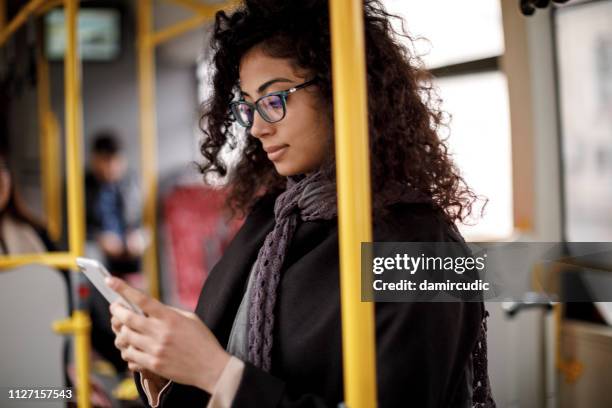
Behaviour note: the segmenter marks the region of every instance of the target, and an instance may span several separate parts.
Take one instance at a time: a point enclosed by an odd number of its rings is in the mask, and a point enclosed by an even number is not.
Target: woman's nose
[[[258,112],[255,112],[253,119],[253,123],[251,127],[250,133],[255,137],[259,139],[265,137],[273,132],[274,127],[273,124],[266,122],[261,116]]]

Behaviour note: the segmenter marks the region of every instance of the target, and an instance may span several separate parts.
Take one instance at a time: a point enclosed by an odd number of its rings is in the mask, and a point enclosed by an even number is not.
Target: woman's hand
[[[130,369],[137,371],[147,370],[160,376],[177,382],[198,387],[210,393],[214,390],[215,385],[230,357],[221,346],[215,337],[197,315],[167,306],[131,287],[119,278],[107,278],[108,285],[142,310],[146,316],[141,316],[115,301],[110,305],[112,329],[117,336],[115,343],[121,352],[122,358],[127,362]]]
[[[114,343],[119,350],[122,354],[131,346],[127,342],[121,330],[122,330],[123,325],[116,316],[111,316],[111,327],[116,336]],[[155,381],[160,383],[169,381],[168,380],[141,367],[132,362],[128,362],[128,366],[130,370],[140,372],[144,377]],[[121,307],[125,308],[127,307],[120,303],[116,303],[117,307]]]

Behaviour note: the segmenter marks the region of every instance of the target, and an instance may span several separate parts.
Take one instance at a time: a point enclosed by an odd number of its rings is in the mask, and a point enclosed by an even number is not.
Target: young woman
[[[136,376],[142,397],[152,406],[335,407],[344,400],[342,362],[331,71],[328,5],[324,0],[298,1],[248,0],[232,14],[217,13],[214,31],[214,94],[205,108],[202,124],[206,136],[201,149],[204,159],[203,172],[229,176],[231,191],[227,204],[235,211],[248,214],[245,223],[205,283],[195,314],[180,312],[143,295],[116,278],[108,283],[142,308],[147,316],[139,316],[116,304],[111,305],[116,344]],[[433,100],[428,74],[422,70],[414,56],[395,39],[390,17],[376,0],[364,2],[375,241],[433,241],[464,242],[454,225],[467,216],[476,197],[463,182],[438,135],[443,115],[430,104]],[[493,407],[486,370],[485,311],[481,303],[375,303],[378,395],[379,407]],[[230,169],[219,152],[227,145],[241,149],[240,162]]]

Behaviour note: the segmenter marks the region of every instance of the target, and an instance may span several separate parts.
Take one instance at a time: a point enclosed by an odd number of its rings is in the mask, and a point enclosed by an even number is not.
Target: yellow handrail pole
[[[198,1],[200,0],[164,0],[168,3],[172,3],[181,6],[190,10],[197,14],[198,14],[212,18],[217,11],[223,10],[227,10],[239,5],[241,2],[241,0],[227,0],[223,3],[211,4],[205,4]]]
[[[174,24],[159,31],[151,34],[150,40],[153,45],[158,45],[182,34],[186,32],[197,28],[207,21],[213,18],[217,11],[231,8],[237,5],[239,1],[232,0],[216,5],[207,5],[198,3],[192,0],[165,0],[168,2],[180,5],[190,9],[196,13],[196,15],[190,18]]]
[[[50,238],[55,241],[59,240],[61,233],[61,207],[60,158],[58,130],[50,106],[50,86],[48,62],[44,54],[42,43],[42,37],[39,37],[37,49],[37,76],[38,82],[37,93],[38,111],[40,130],[41,175],[43,194],[43,200],[47,221],[47,228]]]
[[[48,0],[47,2],[37,10],[36,9],[36,14],[40,15],[45,14],[54,8],[58,7],[63,5],[64,1],[65,0]]]
[[[161,43],[178,36],[184,33],[199,27],[212,17],[208,15],[197,15],[193,17],[172,25],[150,35],[150,42],[153,47]]]
[[[66,109],[65,115],[66,137],[67,183],[69,238],[69,250],[76,256],[81,256],[84,251],[85,234],[84,219],[84,186],[83,165],[81,159],[82,154],[81,137],[81,101],[80,64],[77,39],[77,26],[78,0],[65,0],[66,26],[66,52],[64,65]]]
[[[24,254],[5,256],[0,256],[0,270],[5,269],[9,269],[30,264],[40,264],[58,268],[61,269],[70,269],[75,267],[75,256],[69,252],[54,252],[50,253],[44,253]]]
[[[372,242],[370,171],[368,141],[367,100],[363,14],[362,0],[330,0],[330,26],[331,31],[335,127],[338,195],[341,301],[343,344],[344,388],[346,404],[349,408],[373,408],[377,403],[374,316],[374,303],[361,302],[360,280],[360,260],[361,242]]]
[[[77,20],[79,4],[78,0],[65,0],[66,47],[64,65],[66,109],[65,115],[66,137],[67,183],[67,198],[69,237],[69,244],[70,252],[75,256],[81,256],[84,252],[85,233],[84,220],[84,185],[83,166],[81,160],[82,149],[81,142],[81,108],[80,63],[77,36]],[[86,312],[81,310],[75,310],[72,317],[75,340],[75,356],[77,367],[77,403],[80,408],[87,408],[91,406],[89,377],[90,369],[89,357],[90,353],[89,318]]]
[[[26,22],[29,16],[33,13],[43,4],[45,0],[32,0],[21,8],[17,15],[10,21],[7,26],[2,25],[2,30],[0,33],[0,46],[4,44],[9,37]],[[5,12],[4,17],[6,17],[6,8],[4,7]]]
[[[143,226],[150,232],[151,242],[144,255],[144,270],[148,280],[149,292],[154,298],[159,298],[159,285],[157,273],[158,267],[156,247],[157,237],[157,149],[155,91],[155,49],[150,38],[153,31],[153,17],[152,0],[138,0],[138,69],[140,116],[141,160],[141,170],[143,190]]]
[[[188,9],[195,13],[200,14],[209,14],[212,9],[217,9],[220,7],[201,3],[196,0],[166,0],[167,3],[173,3]]]
[[[62,236],[63,216],[62,210],[63,206],[62,185],[62,167],[60,162],[61,158],[60,146],[61,146],[59,121],[53,111],[49,110],[47,113],[47,127],[48,152],[49,158],[47,171],[50,176],[50,181],[48,203],[49,208],[48,212],[49,216],[49,234],[52,239],[57,240]]]

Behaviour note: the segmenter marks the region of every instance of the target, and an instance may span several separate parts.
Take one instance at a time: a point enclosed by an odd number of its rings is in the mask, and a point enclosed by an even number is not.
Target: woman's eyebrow
[[[291,83],[295,81],[285,78],[274,78],[260,85],[257,91],[261,95],[265,90],[267,88],[273,84],[279,82],[287,82]],[[241,90],[242,95],[250,96],[248,93]]]

